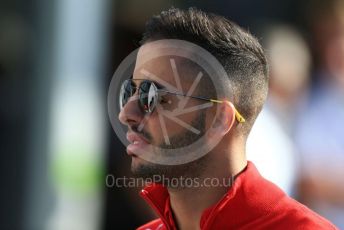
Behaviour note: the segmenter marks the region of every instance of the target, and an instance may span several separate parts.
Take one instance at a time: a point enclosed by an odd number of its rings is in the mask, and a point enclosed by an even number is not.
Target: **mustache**
[[[140,135],[144,137],[144,138],[150,142],[151,142],[153,138],[152,139],[152,135],[144,130],[145,129],[139,130],[138,127],[140,126],[136,125],[132,125],[134,126],[130,126],[129,129],[135,133]]]

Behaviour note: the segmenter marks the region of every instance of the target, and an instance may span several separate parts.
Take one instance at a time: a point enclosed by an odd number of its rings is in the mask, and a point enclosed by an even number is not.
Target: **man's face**
[[[138,94],[138,89],[135,94],[123,108],[119,115],[120,121],[128,127],[127,139],[130,143],[127,148],[127,152],[132,158],[132,171],[139,176],[146,177],[150,177],[156,174],[161,175],[161,174],[173,176],[178,167],[179,175],[183,175],[185,170],[190,170],[190,163],[183,166],[166,166],[154,164],[142,159],[142,154],[152,153],[158,155],[166,154],[163,149],[177,149],[191,144],[204,135],[208,123],[207,118],[207,112],[210,109],[203,109],[181,114],[172,119],[163,115],[163,112],[172,112],[179,109],[183,110],[204,103],[196,99],[189,98],[166,93],[160,94],[157,106],[152,113],[146,114],[140,109],[138,102],[135,98]],[[193,67],[185,58],[174,56],[163,56],[163,54],[155,54],[159,57],[152,59],[149,58],[158,51],[152,43],[147,43],[140,48],[137,58],[133,78],[134,83],[138,88],[143,80],[148,80],[159,83],[160,87],[171,92],[181,91],[186,94],[192,87],[197,75],[201,69]],[[198,88],[196,85],[195,89],[191,95],[197,95]],[[160,147],[158,151],[156,147]],[[184,154],[180,152],[177,154]]]

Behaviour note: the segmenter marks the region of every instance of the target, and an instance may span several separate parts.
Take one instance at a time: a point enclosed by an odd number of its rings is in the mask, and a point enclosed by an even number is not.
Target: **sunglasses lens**
[[[139,98],[140,104],[144,112],[152,112],[154,109],[156,105],[157,101],[157,89],[155,85],[151,82],[145,81],[140,85],[139,94]]]
[[[135,86],[133,82],[129,80],[125,80],[127,81],[124,81],[121,87],[120,92],[119,101],[120,105],[120,109],[124,109],[123,108],[126,104],[131,96],[134,95],[135,91]]]

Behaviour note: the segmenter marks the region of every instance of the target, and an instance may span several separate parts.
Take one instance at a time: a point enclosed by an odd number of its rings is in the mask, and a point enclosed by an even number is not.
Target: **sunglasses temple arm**
[[[202,100],[209,101],[215,103],[223,103],[224,101],[212,99],[202,97],[190,96],[184,94],[173,92],[168,91],[166,90],[160,89],[157,91],[161,91],[167,93],[176,95],[180,96],[184,96],[193,98]],[[240,114],[238,110],[234,107],[235,111],[235,116],[239,123],[244,123],[245,121],[244,117]]]
[[[171,92],[167,90],[162,89],[158,89],[158,92],[162,92],[171,94],[175,95],[180,96],[188,97],[196,99],[204,100],[206,101],[217,102],[217,100],[213,100],[208,98],[195,96],[189,95],[184,94],[176,92]]]

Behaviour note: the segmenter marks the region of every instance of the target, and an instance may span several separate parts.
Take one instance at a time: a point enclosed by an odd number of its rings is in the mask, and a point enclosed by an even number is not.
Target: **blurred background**
[[[147,19],[156,14],[173,6],[181,8],[195,7],[225,16],[256,35],[263,44],[269,58],[271,79],[269,98],[250,136],[248,143],[248,158],[255,162],[263,175],[277,184],[290,195],[344,229],[344,104],[344,0],[310,0],[306,1],[288,0],[273,1],[269,0],[168,1],[112,0],[95,1],[91,0],[61,0],[57,1],[19,0],[0,0],[0,83],[1,167],[2,183],[0,192],[1,208],[0,228],[15,230],[61,230],[132,229],[155,217],[138,194],[139,188],[119,188],[106,186],[106,175],[110,174],[116,177],[130,176],[130,159],[126,156],[124,147],[116,137],[107,115],[107,92],[112,75],[121,61],[137,47]]]

